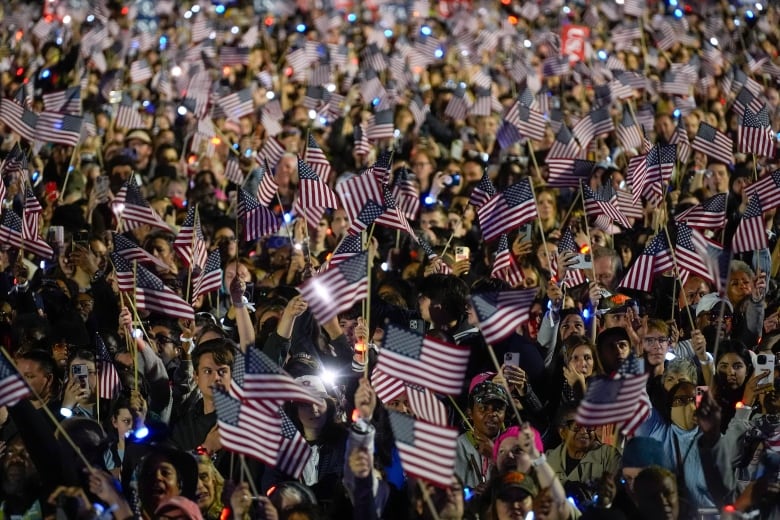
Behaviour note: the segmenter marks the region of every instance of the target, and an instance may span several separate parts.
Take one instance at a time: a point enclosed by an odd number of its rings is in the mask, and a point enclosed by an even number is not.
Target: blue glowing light
[[[746,18],[751,19],[752,19],[756,16],[755,15],[752,10],[747,10],[745,14]]]
[[[426,196],[424,200],[426,205],[431,205],[435,203],[437,199],[429,195],[427,196]]]
[[[431,28],[429,26],[425,25],[421,27],[421,33],[426,36],[430,36],[432,32]]]
[[[443,57],[444,53],[444,52],[441,48],[437,48],[434,52],[434,54],[435,58],[440,59]]]
[[[349,13],[347,16],[347,21],[350,23],[354,23],[357,19],[357,15],[354,13]]]
[[[300,33],[304,33],[306,30],[306,25],[302,23],[296,25],[296,31]]]
[[[669,5],[672,7],[677,7],[678,5],[678,1],[676,0],[669,0]]]
[[[284,212],[283,217],[284,222],[289,224],[292,220],[292,215],[289,213],[285,213]]]
[[[371,103],[372,103],[373,106],[377,106],[380,102],[380,98],[376,97],[378,98],[374,98]]]
[[[589,309],[585,308],[587,309],[583,309],[582,314],[584,320],[586,320],[590,318],[590,313]]]
[[[45,79],[50,77],[50,73],[51,74],[49,69],[44,69],[41,74],[41,77]]]
[[[599,50],[597,54],[599,59],[603,61],[605,61],[606,60],[608,56],[605,50]]]
[[[678,18],[678,19],[683,17],[683,12],[681,9],[677,8],[678,9],[675,9],[673,13],[676,18]]]
[[[387,38],[389,38],[393,36],[393,31],[390,29],[385,29],[384,32],[384,36]]]
[[[224,5],[217,5],[215,9],[215,12],[218,14],[224,14],[225,10],[226,10]]]
[[[150,434],[149,429],[145,426],[141,426],[140,428],[134,431],[133,435],[136,440],[141,440],[145,438]]]
[[[675,109],[673,113],[674,118],[679,118],[681,115],[681,111],[679,109]]]

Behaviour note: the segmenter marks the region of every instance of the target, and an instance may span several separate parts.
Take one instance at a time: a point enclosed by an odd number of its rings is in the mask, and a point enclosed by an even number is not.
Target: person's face
[[[176,342],[177,338],[173,338],[173,333],[170,328],[160,325],[156,325],[150,328],[151,336],[156,344],[158,355],[162,358],[163,362],[166,366],[173,360],[178,357],[179,353]]]
[[[656,130],[660,138],[661,137],[667,141],[670,139],[674,131],[674,124],[671,118],[667,116],[663,116],[657,121]]]
[[[704,330],[705,329],[712,329],[719,327],[722,336],[727,336],[731,333],[733,318],[733,314],[727,306],[723,309],[723,315],[721,321],[721,306],[725,304],[718,304],[709,311],[704,311],[699,314],[696,319],[697,324],[697,328]]]
[[[152,147],[148,144],[141,140],[137,139],[132,139],[127,142],[127,146],[135,151],[137,159],[137,163],[141,166],[145,166],[149,159],[151,155],[152,151]]]
[[[227,263],[224,268],[224,275],[225,287],[229,288],[235,277],[237,271],[239,277],[243,282],[248,283],[252,282],[252,278],[248,268],[244,264],[233,261]]]
[[[646,332],[642,339],[642,343],[643,349],[647,357],[648,363],[653,366],[657,366],[663,364],[669,347],[669,339],[667,335],[657,330],[651,329]]]
[[[693,429],[696,425],[695,416],[696,406],[695,385],[684,384],[676,390],[671,402],[671,421],[678,427],[688,431]]]
[[[467,161],[462,166],[462,170],[463,174],[464,184],[468,184],[473,182],[477,182],[481,179],[483,171],[481,166],[477,163],[472,161]]]
[[[414,415],[409,402],[408,395],[404,389],[403,393],[384,404],[385,408],[396,412],[406,414],[404,415],[414,416]]]
[[[156,510],[160,503],[167,499],[181,494],[178,472],[174,466],[162,457],[157,457],[158,460],[151,461],[146,468],[139,481],[141,488],[141,501],[145,510],[150,511]]]
[[[67,365],[68,361],[70,345],[65,342],[58,342],[53,344],[52,349],[52,355],[55,361],[59,367],[64,369]]]
[[[338,237],[344,235],[349,227],[349,220],[345,210],[343,209],[338,209],[334,211],[331,223],[331,229],[334,235]]]
[[[744,360],[738,355],[734,353],[727,353],[720,358],[717,365],[717,370],[720,377],[729,389],[735,390],[741,387],[744,383],[747,376],[747,367]]]
[[[186,187],[183,183],[179,182],[170,182],[168,186],[167,192],[166,196],[171,199],[179,199],[186,200]],[[179,159],[176,159],[172,162],[174,163]]]
[[[702,297],[710,292],[708,287],[704,280],[698,277],[690,276],[683,287],[683,289],[685,296],[684,300],[682,291],[678,299],[678,304],[681,309],[685,306],[686,298],[688,306],[697,304]]]
[[[133,418],[129,409],[125,408],[120,408],[117,412],[116,416],[112,417],[112,425],[117,431],[118,437],[121,439],[125,438],[131,430],[133,425]]]
[[[270,266],[275,269],[279,269],[286,268],[289,264],[291,256],[291,248],[288,246],[284,246],[277,249],[269,250]]]
[[[343,318],[338,321],[349,343],[353,345],[356,343],[356,340],[354,332],[357,325],[357,320],[355,319]]]
[[[495,505],[495,511],[498,520],[524,520],[528,514],[533,508],[533,500],[531,496],[523,490],[512,488],[499,492]]]
[[[624,312],[610,313],[604,315],[604,328],[620,327],[626,329],[629,325],[629,321],[627,315],[624,310]]]
[[[747,273],[739,271],[735,271],[730,274],[728,285],[728,297],[732,304],[736,304],[742,301],[746,297],[751,294],[753,287],[753,283],[750,277]]]
[[[165,240],[161,238],[157,238],[152,241],[149,247],[150,249],[150,253],[157,258],[167,264],[172,261],[172,249],[170,244]]]
[[[528,267],[520,267],[523,275],[523,283],[526,288],[534,288],[539,287],[539,276],[536,270],[532,268]]]
[[[572,335],[583,335],[585,332],[584,320],[577,314],[569,314],[562,321],[559,328],[560,330],[561,340],[565,340]]]
[[[229,365],[220,365],[216,363],[211,353],[207,353],[200,356],[198,368],[194,375],[195,381],[197,385],[204,397],[209,398],[213,397],[212,387],[216,385],[227,388],[230,383],[231,373],[231,369]]]
[[[318,404],[304,403],[297,403],[296,407],[298,417],[302,425],[305,429],[319,431],[325,426],[327,419],[327,406]]]
[[[641,491],[637,496],[638,507],[645,513],[647,518],[663,520],[677,520],[679,513],[679,506],[676,482],[672,478],[666,477],[659,483],[654,483]]]
[[[429,230],[433,228],[444,228],[444,218],[439,211],[424,212],[420,217],[420,228],[423,230]]]
[[[90,391],[90,396],[89,401],[96,395],[97,385],[97,376],[96,367],[94,362],[79,358],[74,358],[70,363],[68,370],[68,377],[74,377],[72,374],[73,366],[79,364],[86,365],[88,372],[87,381]]]
[[[557,245],[550,243],[546,243],[539,246],[536,253],[539,264],[542,268],[548,271],[551,271],[550,264],[550,258],[556,254],[557,250]]]
[[[32,483],[36,480],[37,474],[37,470],[31,459],[22,439],[17,435],[8,444],[4,455],[2,458],[2,473],[0,477],[2,481],[2,490],[6,496],[13,495],[17,495],[25,492],[28,483]]]
[[[588,345],[580,345],[575,347],[571,354],[571,361],[573,362],[575,371],[587,377],[592,375],[595,361],[591,349]]]
[[[576,423],[574,415],[570,415],[565,421],[563,426],[559,428],[560,435],[568,451],[572,453],[580,453],[588,451],[592,445],[595,439],[595,429],[579,425]]]
[[[209,465],[198,463],[198,480],[196,492],[196,500],[201,511],[206,511],[213,503],[216,499],[215,481],[212,475],[212,471]]]
[[[499,400],[490,400],[486,402],[475,402],[470,409],[470,413],[475,431],[490,439],[495,438],[501,430],[505,419],[506,403]]]
[[[53,374],[46,374],[39,363],[35,361],[26,359],[20,359],[17,363],[17,368],[19,372],[24,378],[33,390],[35,394],[39,395],[44,400],[48,398],[51,390],[51,386],[53,379]]]
[[[613,290],[616,279],[616,271],[611,257],[608,256],[604,257],[593,258],[593,263],[594,275],[597,281],[605,288],[609,290]]]
[[[523,450],[521,440],[516,436],[510,436],[503,439],[500,444],[497,455],[496,464],[498,471],[502,473],[511,470],[519,471],[525,473],[529,471],[531,467],[531,459],[528,453]]]
[[[238,247],[236,236],[233,230],[229,228],[221,228],[215,232],[213,242],[218,247],[225,248],[221,251],[225,253],[225,258],[233,258],[237,255]]]
[[[553,195],[549,193],[545,192],[540,194],[537,198],[537,205],[539,217],[543,221],[555,218],[555,201]]]
[[[431,300],[428,296],[420,294],[418,298],[418,307],[420,312],[421,318],[427,322],[431,322],[431,315],[430,310],[431,304]]]
[[[643,468],[625,467],[621,470],[622,474],[622,478],[629,494],[634,499],[634,482],[636,478]]]
[[[431,160],[427,155],[418,153],[413,159],[410,165],[415,175],[420,181],[425,183],[423,188],[427,188],[427,182],[433,172],[434,165]]]
[[[729,188],[729,174],[727,166],[722,164],[711,164],[708,169],[708,172],[705,176],[705,186],[712,195],[720,193],[727,193]]]
[[[663,375],[663,385],[666,392],[668,392],[678,383],[683,381],[687,382],[691,382],[687,375],[683,373],[675,371],[665,371]]]
[[[613,339],[607,339],[604,345],[599,350],[601,361],[605,371],[610,372],[617,369],[624,360],[629,356],[631,349],[629,341],[622,339],[617,340]]]

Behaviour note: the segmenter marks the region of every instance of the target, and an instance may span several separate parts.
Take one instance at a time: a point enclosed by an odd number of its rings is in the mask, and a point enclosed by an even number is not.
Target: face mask
[[[696,425],[694,417],[695,408],[689,404],[684,406],[671,407],[671,419],[674,424],[685,430],[692,430]]]

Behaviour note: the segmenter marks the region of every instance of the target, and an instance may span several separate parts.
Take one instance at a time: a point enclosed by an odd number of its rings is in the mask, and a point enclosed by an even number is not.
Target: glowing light
[[[135,439],[140,440],[144,439],[145,438],[149,435],[150,431],[149,430],[146,426],[141,426],[140,428],[134,431],[133,435]]]
[[[372,100],[372,104],[373,106],[377,106],[380,102],[380,98],[377,97]]]
[[[519,24],[519,18],[513,15],[509,15],[511,16],[508,16],[508,22],[512,25],[517,25],[518,22]]]
[[[211,31],[209,34],[209,39],[211,40],[215,40],[217,35],[216,31]]]
[[[427,205],[431,205],[435,203],[436,201],[437,200],[433,197],[429,195],[425,197],[425,204]]]
[[[385,29],[384,32],[384,36],[387,38],[391,38],[393,35],[393,31],[390,29]]]
[[[270,91],[266,92],[266,98],[269,100],[271,100],[275,98],[275,94],[273,91]]]
[[[675,9],[673,13],[674,17],[678,18],[682,18],[683,16],[683,12],[681,9],[677,8],[678,9]]]
[[[526,39],[525,39],[523,43],[524,47],[526,48],[530,48],[532,47],[532,43],[530,40]]]
[[[323,369],[320,376],[324,384],[331,387],[335,385],[336,381],[336,373],[332,371],[327,369]]]
[[[184,116],[186,115],[188,111],[186,107],[182,105],[177,108],[177,112],[180,116]]]
[[[747,10],[745,14],[746,18],[751,19],[752,19],[756,16],[755,15],[752,10]]]
[[[598,58],[603,61],[605,61],[607,58],[608,57],[606,51],[602,50],[599,50],[597,53]]]
[[[145,108],[149,106],[150,102],[148,100],[144,100],[142,103],[142,106]]]
[[[300,33],[302,33],[306,31],[306,25],[301,23],[296,26],[296,31]]]
[[[388,272],[389,267],[387,262],[382,262],[380,266],[381,269],[386,272],[387,270]],[[357,344],[356,346],[356,351],[357,349]]]
[[[317,114],[316,110],[312,109],[310,109],[308,113],[309,118],[313,120],[316,119],[317,115]]]
[[[326,90],[329,92],[335,92],[336,88],[336,85],[332,83],[329,83],[325,85]]]
[[[326,117],[324,116],[320,116],[319,121],[320,124],[324,126],[327,125],[328,121]]]
[[[237,35],[238,34],[240,30],[238,26],[233,26],[230,31],[233,35]]]
[[[274,18],[270,16],[269,16],[264,19],[264,24],[269,27],[274,24]]]
[[[571,10],[568,6],[564,6],[562,9],[563,13],[567,15],[570,14]],[[617,0],[617,3],[621,3],[620,0]]]
[[[48,69],[44,69],[41,74],[41,77],[45,79],[50,77],[50,70]]]
[[[95,19],[94,15],[91,14],[86,17],[86,22],[88,23],[92,23]]]
[[[215,12],[219,15],[224,14],[226,9],[224,5],[217,5],[215,9]]]
[[[123,16],[127,16],[129,12],[129,8],[126,6],[125,6],[120,10],[120,14]]]
[[[669,3],[670,6],[673,7],[677,7],[678,5],[678,1],[676,0],[670,0]]]
[[[719,44],[719,42],[717,38],[715,37],[711,37],[710,40],[711,45],[716,46],[720,45]]]
[[[71,16],[69,15],[65,15],[62,20],[63,24],[67,24],[66,25],[71,23]]]
[[[177,65],[176,65],[171,68],[171,75],[174,77],[178,77],[181,75],[182,71],[182,69]]]
[[[349,13],[347,16],[347,21],[350,23],[354,23],[357,19],[357,15],[354,13]]]
[[[185,19],[189,19],[191,18],[193,14],[192,12],[188,10],[189,11],[185,11],[184,15],[183,15]]]
[[[198,13],[200,10],[200,5],[196,4],[194,5],[193,5],[191,9],[193,13]]]
[[[760,3],[755,3],[755,6],[756,10],[761,11],[763,10],[763,5]]]
[[[292,220],[292,215],[289,213],[285,213],[284,212],[283,217],[284,222],[289,224]]]
[[[210,140],[212,144],[217,145],[221,144],[221,140],[220,138],[215,136],[216,137],[211,138],[211,140]]]
[[[434,54],[435,58],[440,59],[443,57],[444,53],[444,52],[441,48],[437,48],[434,52]]]
[[[582,312],[583,319],[585,320],[589,319],[590,315],[590,313],[589,309],[585,308],[584,308]]]
[[[421,33],[426,36],[430,36],[432,32],[431,28],[429,26],[425,25],[421,27]]]
[[[681,111],[679,109],[675,109],[673,113],[673,117],[675,118],[679,118],[681,115]]]

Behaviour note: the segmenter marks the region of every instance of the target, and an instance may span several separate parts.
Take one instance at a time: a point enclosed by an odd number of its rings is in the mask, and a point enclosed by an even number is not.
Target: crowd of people
[[[780,185],[776,130],[780,129],[780,8],[771,2],[600,1],[212,2],[48,0],[42,3],[2,2],[0,60],[1,97],[0,332],[4,365],[0,370],[0,518],[376,519],[780,518],[780,246],[775,211]],[[619,401],[607,384],[628,380],[627,368],[648,379],[634,405],[638,424],[588,418],[587,408]],[[518,294],[529,295],[496,332],[476,302],[498,295],[493,311]],[[274,378],[265,391],[290,395],[275,402],[250,387],[262,364]],[[352,276],[366,253],[364,283],[345,297]],[[255,421],[258,403],[273,403],[272,419]],[[407,331],[420,336],[421,351],[398,339]],[[461,392],[440,389],[455,373]],[[293,445],[306,453],[295,466]],[[438,344],[442,357],[422,353]]]

